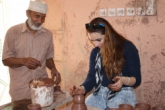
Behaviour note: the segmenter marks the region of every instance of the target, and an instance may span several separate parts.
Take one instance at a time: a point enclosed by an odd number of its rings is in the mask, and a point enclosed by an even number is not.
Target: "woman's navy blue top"
[[[137,48],[135,46],[132,42],[128,41],[125,41],[124,44],[124,52],[123,56],[124,54],[125,63],[122,69],[122,76],[126,76],[131,77],[131,76],[136,78],[136,83],[131,87],[135,87],[139,85],[140,85],[141,81],[141,77],[140,64],[140,60]],[[86,93],[87,93],[92,90],[95,85],[96,85],[96,81],[95,74],[96,74],[95,67],[96,62],[95,61],[97,53],[100,51],[100,48],[96,47],[93,49],[92,50],[90,56],[89,70],[86,79],[82,85],[85,87]],[[113,83],[112,80],[109,80],[104,71],[104,69],[102,66],[101,72],[103,73],[103,77],[102,86],[107,87],[108,87],[108,85]],[[124,85],[123,85],[123,87],[128,87]]]

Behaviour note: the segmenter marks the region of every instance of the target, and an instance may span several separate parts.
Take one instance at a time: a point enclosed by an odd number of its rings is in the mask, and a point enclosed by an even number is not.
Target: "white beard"
[[[40,30],[42,27],[42,25],[41,25],[38,27],[35,26],[32,21],[31,18],[28,18],[27,22],[29,26],[32,30]]]

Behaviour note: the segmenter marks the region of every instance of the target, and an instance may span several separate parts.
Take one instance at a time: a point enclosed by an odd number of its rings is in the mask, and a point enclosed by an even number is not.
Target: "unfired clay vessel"
[[[87,110],[87,108],[85,104],[85,96],[82,94],[75,94],[73,97],[73,104],[71,110]]]
[[[138,108],[133,108],[133,110],[142,110],[144,109]]]
[[[107,110],[121,110],[118,108],[110,108]]]
[[[133,106],[129,104],[120,104],[118,108],[121,110],[133,110]]]
[[[156,106],[152,107],[152,110],[165,110],[165,107],[163,106]]]
[[[41,108],[40,104],[34,103],[33,104],[29,104],[28,106],[28,110],[41,110]]]
[[[146,103],[140,102],[142,103],[137,103],[135,106],[135,108],[140,108],[142,110],[150,110],[151,109],[151,105]]]

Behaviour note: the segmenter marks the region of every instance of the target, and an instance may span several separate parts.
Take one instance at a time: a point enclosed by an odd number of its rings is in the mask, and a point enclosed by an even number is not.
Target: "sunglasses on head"
[[[104,24],[101,23],[97,24],[92,24],[88,23],[86,24],[85,25],[86,29],[88,29],[90,27],[94,29],[105,28]]]

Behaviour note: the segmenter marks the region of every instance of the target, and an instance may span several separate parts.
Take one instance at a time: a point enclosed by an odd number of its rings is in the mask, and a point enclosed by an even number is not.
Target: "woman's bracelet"
[[[128,79],[127,83],[124,85],[129,85],[130,81],[130,77],[127,77]]]

